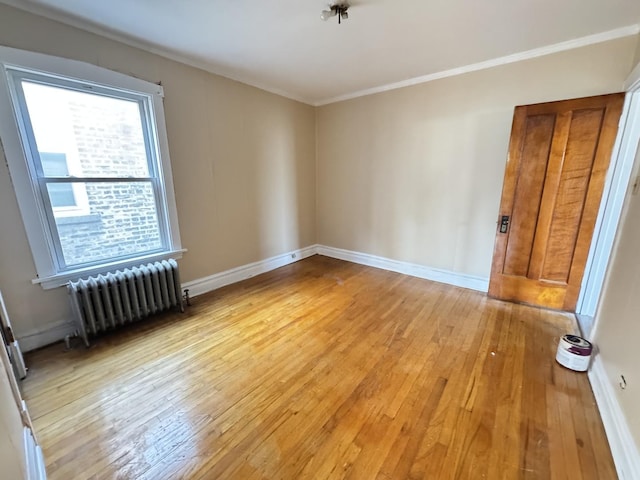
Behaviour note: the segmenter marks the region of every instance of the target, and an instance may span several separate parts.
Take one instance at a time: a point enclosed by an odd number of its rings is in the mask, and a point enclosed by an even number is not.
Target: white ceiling
[[[640,0],[351,0],[350,18],[339,25],[335,17],[324,23],[319,17],[329,0],[1,0],[6,3],[122,40],[228,77],[315,105],[386,88],[392,85],[462,67],[597,34],[603,34],[571,45],[637,33],[640,20]]]

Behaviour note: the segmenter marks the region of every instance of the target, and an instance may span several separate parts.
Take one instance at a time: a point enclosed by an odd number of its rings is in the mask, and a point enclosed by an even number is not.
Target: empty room
[[[235,0],[154,1],[0,0],[0,330],[2,334],[0,389],[0,478],[9,480],[158,479],[640,479],[640,348],[640,262],[635,258],[640,239],[640,5],[637,0],[494,1],[290,0]]]

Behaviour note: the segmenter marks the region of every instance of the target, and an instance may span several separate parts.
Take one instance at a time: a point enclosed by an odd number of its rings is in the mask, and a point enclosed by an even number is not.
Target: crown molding
[[[313,105],[317,107],[379,93],[425,83],[445,78],[464,74],[548,55],[587,46],[630,36],[640,34],[640,24],[632,25],[555,44],[509,55],[452,69],[447,70],[375,87],[319,101]]]
[[[123,33],[108,29],[91,22],[91,21],[68,15],[59,11],[21,0],[0,0],[0,4],[4,4],[78,29],[87,32],[133,47],[194,68],[274,94],[292,100],[309,105],[314,106],[313,101],[288,92],[230,72],[223,68],[204,61],[197,60],[186,55],[166,49],[160,48],[151,44],[129,36]]]
[[[161,48],[119,32],[104,28],[94,23],[24,0],[0,0],[1,3],[107,38],[213,74],[295,101],[312,106],[317,107],[429,82],[440,79],[464,74],[552,54],[634,35],[640,34],[640,24],[635,24],[551,45],[488,60],[468,65],[357,91],[338,96],[317,100],[302,97],[292,93],[234,73],[208,62],[194,59],[180,53]]]

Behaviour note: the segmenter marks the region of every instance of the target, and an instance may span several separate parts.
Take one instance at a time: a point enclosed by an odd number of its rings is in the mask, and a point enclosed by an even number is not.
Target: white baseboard
[[[182,288],[188,288],[190,296],[197,296],[278,268],[317,254],[447,284],[480,291],[487,292],[489,282],[487,278],[458,273],[390,259],[373,255],[320,245],[315,245],[235,268],[183,284]],[[640,456],[611,384],[608,379],[600,356],[596,355],[588,374],[605,429],[620,480],[640,479]],[[75,329],[73,323],[62,321],[44,330],[33,331],[18,338],[22,350],[26,352],[63,339]]]
[[[463,274],[390,259],[373,255],[319,245],[314,245],[242,266],[182,284],[182,289],[189,289],[189,296],[194,297],[281,267],[311,256],[317,254],[400,273],[429,280],[475,290],[487,293],[489,280],[486,278]],[[74,323],[63,321],[52,325],[47,328],[26,333],[18,338],[21,348],[25,352],[62,340],[65,336],[74,332],[75,328]]]
[[[444,270],[433,268],[411,263],[399,261],[368,254],[330,247],[320,245],[316,247],[318,254],[351,262],[382,269],[404,274],[433,281],[484,292],[488,292],[489,279],[483,277],[475,276]]]
[[[578,325],[580,332],[580,336],[590,341],[593,339],[593,335],[594,317],[575,312],[575,315]]]
[[[45,328],[28,332],[18,337],[20,348],[23,352],[27,352],[56,342],[64,339],[66,335],[71,334],[75,331],[75,327],[72,321],[61,321]]]
[[[206,277],[187,282],[182,285],[183,289],[188,288],[190,296],[194,297],[214,290],[281,267],[316,254],[392,271],[412,276],[483,292],[487,292],[489,280],[485,278],[432,268],[363,253],[319,245],[314,245],[305,248],[225,271]]]
[[[255,276],[301,260],[317,253],[317,246],[315,245],[276,256],[260,261],[238,267],[206,277],[187,282],[182,285],[182,289],[189,289],[189,296],[194,297],[214,290]]]
[[[591,385],[602,419],[617,471],[620,480],[633,480],[640,479],[640,455],[634,441],[623,413],[617,400],[615,391],[608,378],[600,356],[596,354],[588,374]]]

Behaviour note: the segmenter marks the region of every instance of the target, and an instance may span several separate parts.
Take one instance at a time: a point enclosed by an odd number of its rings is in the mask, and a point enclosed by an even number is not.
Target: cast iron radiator
[[[184,308],[177,261],[170,259],[95,276],[68,283],[68,288],[72,309],[78,328],[78,334],[88,348],[90,336],[100,333],[175,307],[184,313]]]

